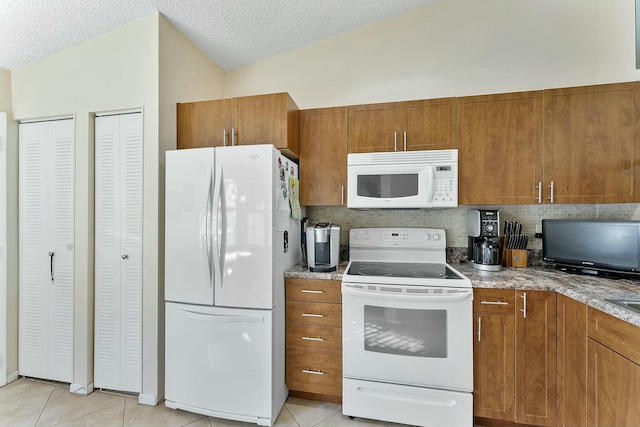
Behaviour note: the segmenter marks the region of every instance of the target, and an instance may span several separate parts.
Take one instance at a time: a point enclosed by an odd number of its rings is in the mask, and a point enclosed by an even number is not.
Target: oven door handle
[[[378,291],[351,287],[348,285],[343,285],[342,291],[343,295],[361,296],[365,295],[372,298],[389,301],[389,300],[406,301],[410,299],[413,301],[448,302],[457,301],[461,301],[469,299],[473,299],[473,289],[463,290],[450,294],[444,293],[402,293]]]

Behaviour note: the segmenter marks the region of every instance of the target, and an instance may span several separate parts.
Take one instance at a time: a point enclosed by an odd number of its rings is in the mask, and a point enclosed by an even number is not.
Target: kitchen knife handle
[[[540,205],[542,202],[542,183],[543,182],[539,181],[537,186],[536,187],[537,191],[538,189],[538,194],[537,201]]]

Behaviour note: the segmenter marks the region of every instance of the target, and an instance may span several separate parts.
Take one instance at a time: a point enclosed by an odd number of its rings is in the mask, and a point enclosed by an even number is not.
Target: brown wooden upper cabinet
[[[530,204],[537,203],[538,189],[542,174],[542,155],[543,91],[534,91],[492,95],[464,97],[458,98],[459,199],[459,204]]]
[[[456,98],[442,98],[425,100],[349,106],[348,153],[406,151],[456,148]]]
[[[276,93],[219,100],[177,104],[177,139],[178,149],[232,145],[272,144],[290,158],[297,159],[299,155],[299,109],[288,93]]]
[[[546,203],[615,203],[640,201],[640,82],[625,83],[544,90],[544,195]]]
[[[304,206],[327,206],[346,205],[347,175],[347,107],[304,110],[300,111],[300,203]]]

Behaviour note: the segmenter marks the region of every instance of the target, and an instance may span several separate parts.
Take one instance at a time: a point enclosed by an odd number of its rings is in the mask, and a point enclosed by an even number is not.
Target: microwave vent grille
[[[391,152],[348,154],[348,164],[352,165],[367,164],[414,164],[429,163],[454,162],[458,162],[458,150],[427,150],[423,151]]]

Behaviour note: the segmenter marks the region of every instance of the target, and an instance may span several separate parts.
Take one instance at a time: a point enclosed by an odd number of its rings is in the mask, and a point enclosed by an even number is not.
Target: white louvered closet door
[[[96,179],[96,202],[95,299],[95,338],[94,387],[131,392],[141,392],[142,386],[142,166],[142,113],[127,114],[97,117],[95,129],[96,135]]]
[[[22,123],[19,128],[19,375],[29,376],[65,382],[73,382],[73,339],[74,205],[74,123],[71,119],[46,122]]]

